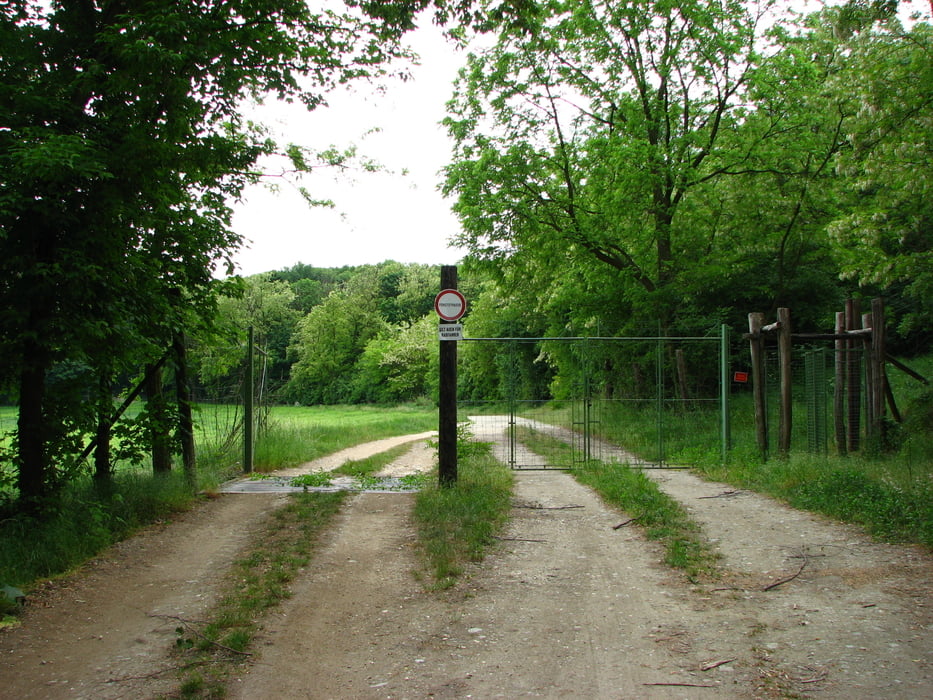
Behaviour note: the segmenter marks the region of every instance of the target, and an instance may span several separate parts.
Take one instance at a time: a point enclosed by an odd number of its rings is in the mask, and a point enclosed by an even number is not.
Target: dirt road
[[[630,526],[614,529],[627,516],[604,506],[594,494],[561,472],[518,473],[511,522],[499,545],[456,590],[443,595],[427,592],[417,579],[410,494],[372,493],[353,495],[313,561],[294,584],[294,596],[266,619],[254,662],[230,683],[232,698],[770,698],[933,698],[933,560],[920,550],[873,543],[861,533],[788,508],[760,496],[703,481],[683,471],[650,472],[666,491],[685,504],[721,552],[726,576],[712,585],[694,586],[661,564],[662,552]],[[167,615],[196,619],[216,593],[216,580],[244,543],[249,524],[283,500],[283,494],[227,494],[174,522],[134,538],[37,598],[19,629],[0,634],[0,698],[154,698],[171,688],[168,652],[176,626]],[[426,467],[433,455],[418,446],[389,470],[394,474]]]

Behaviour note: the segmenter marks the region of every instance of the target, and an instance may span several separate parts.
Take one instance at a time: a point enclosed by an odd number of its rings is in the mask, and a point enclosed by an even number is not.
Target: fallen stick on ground
[[[612,527],[615,531],[627,525],[640,519],[640,516],[636,517],[630,518],[629,519]]]
[[[798,571],[794,574],[788,577],[772,583],[762,588],[762,591],[766,592],[795,579],[801,574],[808,564],[808,557],[804,554],[804,559]]]
[[[712,688],[720,687],[718,685],[708,684],[685,683],[669,682],[655,682],[653,683],[643,683],[643,685],[648,686],[682,687]]]

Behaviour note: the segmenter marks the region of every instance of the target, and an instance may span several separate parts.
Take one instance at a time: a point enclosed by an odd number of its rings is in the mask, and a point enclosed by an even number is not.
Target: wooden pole
[[[183,332],[178,331],[173,334],[173,347],[175,358],[175,381],[178,410],[178,429],[182,450],[183,468],[189,483],[194,484],[196,480],[196,460],[191,388],[188,370],[187,349],[187,341]]]
[[[875,361],[873,355],[873,345],[871,336],[862,336],[863,356],[865,360],[863,369],[865,380],[865,424],[866,436],[876,438],[875,428],[877,424],[877,416],[875,412]],[[861,317],[862,329],[872,329],[872,313],[863,313]]]
[[[722,323],[721,327],[720,362],[720,398],[721,420],[721,456],[723,464],[727,462],[728,452],[731,448],[730,395],[731,390],[730,373],[730,329],[728,325]]]
[[[886,340],[884,300],[876,297],[872,302],[872,342],[873,378],[874,387],[873,392],[874,418],[876,425],[876,436],[881,437],[880,433],[885,415],[885,388],[886,382],[885,353]]]
[[[253,458],[254,454],[253,435],[254,368],[254,327],[249,325],[247,334],[246,365],[243,390],[244,400],[244,455],[243,472],[250,473],[253,469]]]
[[[440,486],[447,487],[454,485],[457,481],[458,474],[457,453],[457,340],[439,340],[439,437],[438,441],[439,481]],[[440,284],[442,291],[448,289],[458,289],[457,266],[442,266]],[[440,324],[448,323],[441,319]]]
[[[779,326],[778,331],[778,345],[780,376],[780,408],[778,449],[780,456],[787,457],[790,451],[792,427],[792,347],[790,309],[781,307],[777,309]]]
[[[162,474],[170,472],[172,468],[172,460],[169,436],[169,426],[171,422],[168,417],[168,411],[163,389],[163,375],[161,366],[150,366],[147,370],[146,376],[147,380],[146,392],[147,398],[147,410],[150,415],[150,433],[153,474]]]
[[[847,345],[847,446],[849,452],[857,452],[860,446],[861,377],[860,366],[861,344],[860,339],[851,339]],[[845,307],[846,331],[856,330],[860,324],[860,305],[857,299],[847,299]]]
[[[845,410],[846,382],[846,351],[847,341],[838,337],[835,341],[835,359],[834,404],[834,430],[837,453],[843,457],[847,454]],[[835,331],[838,336],[845,332],[845,312],[837,312],[835,320]]]
[[[687,372],[685,354],[682,348],[677,348],[675,352],[675,357],[677,372],[677,377],[679,398],[684,402],[688,401]]]
[[[761,331],[764,315],[759,312],[749,313],[749,337],[751,356],[751,370],[753,386],[754,408],[757,440],[762,459],[767,461],[768,453],[768,432],[765,397],[765,381]]]

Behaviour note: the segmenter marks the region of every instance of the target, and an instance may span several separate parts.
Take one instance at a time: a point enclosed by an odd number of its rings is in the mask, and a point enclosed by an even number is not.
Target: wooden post
[[[457,481],[457,340],[439,340],[439,437],[438,441],[439,479],[440,486],[445,487],[454,485]],[[457,266],[441,266],[440,290],[457,289]]]
[[[243,389],[244,401],[244,455],[243,472],[250,473],[253,469],[253,458],[254,454],[253,435],[254,368],[254,327],[249,325],[247,333],[246,364]]]
[[[860,366],[861,341],[858,337],[847,341],[847,428],[848,452],[857,452],[860,447],[861,378]],[[857,299],[847,299],[845,308],[846,331],[856,330],[860,324],[860,306]]]
[[[160,474],[170,472],[172,468],[172,462],[168,428],[170,422],[163,390],[163,377],[161,365],[152,365],[147,367],[146,378],[147,411],[150,415],[150,431],[152,466],[154,474]]]
[[[183,467],[187,479],[192,486],[196,480],[196,463],[191,388],[188,370],[187,345],[185,334],[178,330],[173,336],[173,348],[175,359],[175,383],[178,408],[178,431],[181,443]]]
[[[883,299],[876,298],[872,300],[871,323],[872,332],[871,341],[872,375],[872,393],[873,435],[880,440],[885,412],[885,387],[886,383],[885,358],[885,316]]]
[[[834,430],[837,453],[843,457],[847,454],[845,410],[846,380],[846,340],[837,337],[835,344],[834,411]],[[835,319],[835,332],[837,336],[843,334],[845,330],[845,312],[837,312]]]
[[[863,357],[865,358],[863,371],[865,380],[864,406],[865,410],[865,429],[867,437],[877,437],[875,433],[876,421],[874,393],[875,389],[875,379],[874,375],[875,363],[872,351],[872,340],[870,335],[863,335],[862,339]],[[861,316],[861,329],[872,329],[872,315],[864,312]]]
[[[679,398],[684,402],[688,400],[687,377],[687,371],[684,350],[678,347],[675,352],[675,357],[677,372],[677,378]]]
[[[762,459],[767,461],[768,453],[768,432],[765,397],[765,381],[761,331],[764,315],[759,312],[749,313],[749,333],[751,357],[751,369],[753,388],[755,419],[757,440]]]
[[[779,326],[778,331],[778,345],[780,376],[780,408],[778,450],[781,457],[787,457],[790,451],[792,431],[792,347],[790,309],[781,307],[777,309]]]

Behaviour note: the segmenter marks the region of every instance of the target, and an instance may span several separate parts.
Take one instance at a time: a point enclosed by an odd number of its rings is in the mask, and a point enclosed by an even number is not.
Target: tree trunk
[[[98,420],[94,452],[94,480],[100,486],[108,485],[111,479],[111,440],[113,407],[112,386],[108,372],[102,372],[100,379],[98,405]]]
[[[19,449],[19,461],[17,479],[20,502],[26,511],[40,510],[43,500],[48,496],[49,480],[45,438],[46,428],[43,408],[46,390],[46,376],[49,364],[47,353],[35,341],[27,341],[24,345],[20,383],[17,434]]]
[[[167,414],[167,409],[164,397],[161,367],[147,367],[146,379],[147,406],[150,416],[150,431],[152,462],[154,474],[163,474],[171,471],[172,466],[169,434],[168,427],[171,423]]]

